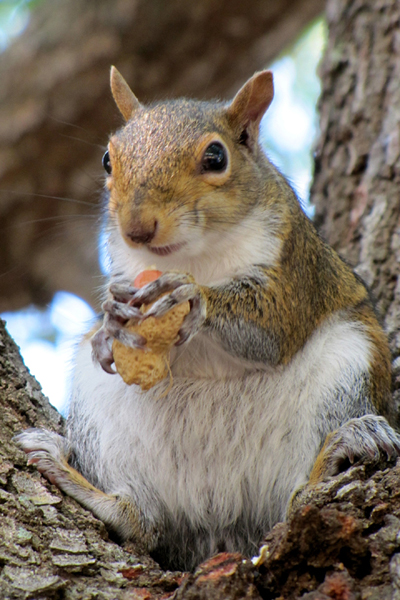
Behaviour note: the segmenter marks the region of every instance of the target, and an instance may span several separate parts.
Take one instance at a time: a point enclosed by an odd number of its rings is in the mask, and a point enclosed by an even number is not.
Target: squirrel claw
[[[179,338],[175,345],[179,346],[188,341],[198,332],[205,319],[205,302],[201,294],[199,286],[194,283],[187,283],[175,289],[168,295],[164,296],[154,303],[152,307],[143,315],[143,319],[150,317],[160,318],[173,308],[185,302],[190,302],[190,312],[185,318],[179,332]]]
[[[145,319],[149,317],[161,317],[171,310],[171,309],[180,304],[187,301],[191,301],[198,293],[198,286],[195,284],[188,284],[186,285],[182,285],[167,295],[158,300],[153,305],[142,317]]]
[[[98,361],[103,370],[109,374],[113,374],[112,375],[116,374],[116,370],[112,368],[114,361],[113,357],[112,359],[108,358],[103,358]]]
[[[139,334],[133,333],[129,331],[124,327],[118,323],[112,328],[112,333],[113,337],[119,341],[125,346],[135,349],[143,349],[146,345],[147,341],[144,337]]]
[[[190,340],[199,330],[205,318],[205,309],[203,309],[204,303],[201,299],[201,295],[197,294],[191,301],[191,310],[185,319],[178,333],[179,338],[175,345],[179,346]]]
[[[206,313],[205,307],[206,302],[201,291],[201,287],[195,283],[192,275],[171,272],[165,273],[156,280],[143,288],[134,296],[133,303],[140,302],[154,302],[150,309],[142,316],[142,320],[152,317],[158,318],[163,316],[173,308],[185,302],[190,302],[190,311],[183,321],[179,334],[179,338],[176,344],[178,346],[190,340],[199,330],[204,322]],[[166,294],[159,298],[162,293]]]
[[[123,302],[119,302],[115,300],[106,300],[102,305],[103,311],[108,313],[114,317],[120,318],[125,320],[136,319],[139,321],[141,319],[142,315],[141,311],[137,308],[134,307],[129,304]]]
[[[110,293],[117,302],[125,302],[123,303],[129,302],[136,293],[137,293],[138,289],[133,286],[128,282],[123,283],[112,283],[109,287]]]
[[[109,337],[103,325],[94,335],[91,340],[92,348],[92,356],[94,361],[99,363],[105,372],[111,374],[115,374],[115,371],[111,368],[114,361]]]
[[[386,454],[388,459],[400,456],[400,437],[382,416],[370,415],[351,419],[337,430],[329,435],[315,463],[310,476],[310,483],[315,484],[327,477],[335,475],[340,472],[342,466],[347,459],[351,464],[360,459],[378,460],[382,451]]]
[[[112,367],[114,361],[112,349],[112,340],[116,339],[126,346],[133,348],[145,348],[147,341],[143,336],[129,332],[120,321],[113,317],[110,313],[106,312],[103,325],[94,335],[91,340],[92,346],[92,355],[94,360],[100,364],[104,371],[110,374],[115,374],[116,372]]]
[[[139,306],[143,304],[149,304],[158,300],[162,294],[166,294],[185,286],[188,284],[194,284],[194,280],[192,276],[188,274],[175,272],[166,272],[157,279],[141,288],[137,291],[130,302],[131,305],[135,306]],[[168,308],[165,312],[168,312]]]

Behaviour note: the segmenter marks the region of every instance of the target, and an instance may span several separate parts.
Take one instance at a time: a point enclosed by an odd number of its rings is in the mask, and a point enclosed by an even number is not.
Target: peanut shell
[[[173,308],[161,318],[150,317],[141,323],[128,322],[126,326],[131,332],[139,334],[146,338],[147,342],[145,349],[135,349],[125,346],[116,339],[113,343],[113,353],[115,366],[117,371],[128,385],[136,384],[140,386],[142,390],[148,390],[166,377],[169,372],[169,357],[170,349],[177,340],[179,331],[185,317],[190,311],[189,301]],[[145,312],[149,309],[151,305],[140,308]]]

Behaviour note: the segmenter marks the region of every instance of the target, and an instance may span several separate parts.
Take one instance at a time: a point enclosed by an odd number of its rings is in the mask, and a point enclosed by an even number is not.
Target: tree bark
[[[324,7],[324,0],[254,0],[249,3],[233,0],[188,2],[177,0],[161,3],[157,0],[122,0],[110,1],[46,0],[38,6],[26,31],[0,58],[2,78],[0,94],[0,187],[1,243],[0,311],[16,309],[31,303],[42,305],[50,300],[55,291],[62,289],[78,294],[96,307],[101,280],[97,257],[98,234],[100,217],[99,202],[102,185],[101,159],[109,133],[122,124],[109,92],[108,72],[111,64],[117,65],[142,101],[163,97],[185,95],[207,98],[221,95],[228,97],[256,70],[266,66]]]
[[[133,548],[122,548],[108,539],[103,526],[70,498],[65,497],[30,468],[12,443],[11,436],[20,428],[39,424],[56,429],[60,427],[60,417],[45,402],[36,384],[24,369],[13,344],[0,328],[0,364],[2,416],[0,427],[0,526],[3,536],[0,546],[0,593],[6,598],[106,598],[175,598],[179,600],[221,598],[328,600],[400,600],[400,466],[387,463],[383,458],[378,465],[358,465],[310,491],[306,488],[296,501],[287,523],[277,525],[267,536],[259,558],[253,561],[235,554],[222,554],[207,561],[192,574],[162,573],[149,558],[135,556]],[[316,203],[317,223],[326,237],[345,257],[353,262],[372,288],[391,340],[396,367],[400,353],[398,295],[399,204],[398,200],[400,156],[399,129],[400,112],[399,45],[400,2],[391,0],[328,0],[329,42],[322,69],[321,130],[312,197]]]
[[[378,0],[372,4],[364,0],[330,0],[327,7],[329,38],[327,49],[321,70],[323,87],[319,105],[320,109],[321,136],[318,143],[315,174],[311,197],[316,207],[316,222],[327,241],[354,266],[371,290],[390,340],[393,356],[395,395],[398,404],[400,400],[400,246],[400,109],[400,38],[399,34],[400,1]]]

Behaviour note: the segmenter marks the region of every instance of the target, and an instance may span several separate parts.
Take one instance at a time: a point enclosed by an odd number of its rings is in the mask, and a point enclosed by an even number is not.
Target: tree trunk
[[[395,398],[400,401],[400,283],[398,276],[400,271],[400,68],[400,1],[380,0],[370,3],[365,0],[332,0],[328,3],[329,41],[321,71],[323,88],[320,100],[321,133],[317,151],[315,174],[311,197],[316,207],[316,222],[327,241],[354,266],[371,290],[390,340],[394,361]]]
[[[118,0],[114,1],[48,0],[41,3],[34,12],[28,28],[0,58],[2,78],[0,96],[0,186],[1,244],[0,311],[16,309],[31,303],[44,304],[60,289],[76,293],[96,307],[100,274],[97,257],[99,206],[103,177],[101,159],[109,133],[122,124],[109,92],[109,67],[114,63],[121,70],[141,100],[183,95],[207,98],[222,95],[228,97],[256,70],[265,67],[324,7],[324,0],[253,0],[249,4],[238,0],[223,0],[219,2],[175,0],[162,3],[157,0]]]
[[[193,574],[162,573],[153,562],[107,540],[104,527],[71,499],[63,496],[28,466],[10,440],[13,432],[23,427],[39,424],[58,429],[61,420],[41,396],[37,386],[24,369],[13,345],[1,330],[0,339],[3,418],[0,428],[0,529],[3,534],[0,558],[0,592],[7,598],[121,598],[175,598],[180,600],[222,598],[329,600],[400,600],[400,464],[359,465],[321,485],[311,493],[306,489],[299,497],[287,523],[277,525],[267,536],[259,558],[253,562],[236,554],[222,554],[207,561]],[[312,196],[316,203],[317,222],[323,233],[344,256],[353,262],[372,288],[389,334],[395,358],[400,354],[400,317],[397,308],[397,256],[399,252],[398,205],[400,154],[399,129],[400,111],[399,44],[400,2],[391,0],[328,0],[329,43],[322,69],[321,130]]]

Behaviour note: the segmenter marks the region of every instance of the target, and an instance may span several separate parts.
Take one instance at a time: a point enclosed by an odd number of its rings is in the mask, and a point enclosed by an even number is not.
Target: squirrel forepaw
[[[384,418],[376,415],[366,415],[362,417],[352,419],[328,436],[316,460],[309,479],[309,484],[315,484],[330,476],[338,474],[346,463],[352,464],[358,460],[363,459],[377,461],[383,451],[389,459],[400,455],[400,437]]]
[[[113,370],[112,365],[114,361],[112,350],[112,339],[107,332],[103,325],[93,336],[91,339],[92,351],[92,357],[94,361],[100,364],[104,371],[110,374],[114,374],[117,372]]]
[[[113,340],[117,339],[126,346],[134,348],[143,348],[146,344],[146,340],[138,334],[133,333],[127,330],[124,326],[125,320],[121,320],[122,317],[114,316],[113,312],[105,312],[103,324],[101,328],[95,333],[91,339],[92,349],[92,356],[94,361],[100,364],[104,371],[110,374],[116,373],[112,366],[114,362],[112,347]],[[116,304],[111,301],[110,304]]]
[[[179,333],[179,338],[177,345],[184,343],[194,336],[199,330],[205,319],[206,312],[205,308],[206,302],[200,286],[194,282],[193,277],[187,274],[171,272],[162,275],[156,280],[142,288],[135,296],[132,302],[134,304],[155,302],[152,306],[145,314],[142,318],[154,317],[158,318],[163,316],[173,308],[185,302],[190,301],[190,313],[186,316]]]
[[[91,340],[93,359],[100,364],[103,370],[110,374],[116,373],[113,367],[114,360],[112,346],[114,338],[124,345],[136,349],[143,349],[146,345],[146,339],[139,334],[131,331],[125,326],[128,321],[134,321],[139,322],[150,317],[161,317],[173,308],[185,302],[190,302],[190,312],[185,318],[179,332],[178,346],[193,337],[199,330],[205,319],[205,299],[200,286],[195,283],[193,277],[187,274],[175,272],[168,272],[163,274],[157,279],[141,288],[132,287],[129,283],[123,284],[117,284],[113,283],[110,287],[110,297],[103,304],[104,316],[103,325],[93,336]],[[145,314],[140,309],[140,305],[154,303]]]
[[[118,283],[112,282],[109,288],[109,296],[102,306],[104,313],[104,319],[101,328],[95,333],[91,339],[93,360],[101,365],[104,371],[110,374],[115,374],[116,372],[113,368],[114,359],[112,349],[113,340],[117,339],[126,346],[134,348],[143,348],[147,341],[141,336],[128,331],[124,326],[128,320],[133,319],[139,321],[142,316],[141,312],[138,307],[132,306],[131,302],[138,290],[127,281]]]

